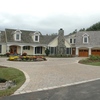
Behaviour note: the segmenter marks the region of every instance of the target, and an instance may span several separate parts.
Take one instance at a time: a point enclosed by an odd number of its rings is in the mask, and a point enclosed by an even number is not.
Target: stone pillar
[[[91,47],[89,47],[89,57],[91,54]]]
[[[79,53],[78,49],[80,48],[76,47],[76,56],[80,55],[79,54]]]

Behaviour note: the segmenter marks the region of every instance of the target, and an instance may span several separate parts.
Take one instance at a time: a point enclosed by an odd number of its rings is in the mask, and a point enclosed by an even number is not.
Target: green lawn
[[[5,96],[13,94],[20,86],[21,88],[21,86],[25,81],[26,80],[24,75],[23,72],[20,71],[20,70],[13,68],[6,68],[0,67],[0,78],[4,78],[3,79],[15,81],[16,85],[17,86],[6,90],[0,90],[0,97],[3,96]]]
[[[93,62],[91,63],[86,63],[89,65],[100,66],[100,62]]]

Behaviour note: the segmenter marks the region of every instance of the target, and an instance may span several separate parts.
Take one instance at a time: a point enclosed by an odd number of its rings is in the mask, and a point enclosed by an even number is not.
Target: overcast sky
[[[100,0],[0,0],[0,29],[11,28],[29,30],[35,31],[39,31],[43,34],[46,34],[57,33],[60,28],[63,28],[65,32],[65,34],[68,34],[72,32],[76,29],[85,28],[87,28],[93,24],[94,24],[100,21]]]

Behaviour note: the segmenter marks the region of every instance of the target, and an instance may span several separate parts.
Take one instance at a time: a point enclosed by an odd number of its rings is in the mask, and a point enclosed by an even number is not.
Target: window
[[[23,46],[23,50],[30,50],[30,46]]]
[[[84,42],[87,43],[87,37],[84,37]]]
[[[70,39],[70,43],[72,43],[72,39]]]
[[[66,48],[66,54],[71,54],[71,48]]]
[[[42,54],[42,47],[35,47],[35,54]]]
[[[19,30],[16,30],[14,33],[14,40],[17,41],[21,41],[21,33],[23,33]]]
[[[34,41],[37,42],[39,42],[39,35],[35,35],[34,37]]]
[[[83,37],[83,43],[88,43],[88,37]]]
[[[35,36],[35,41],[38,41],[38,36]]]
[[[19,34],[16,34],[16,40],[19,40]]]
[[[49,47],[50,53],[51,54],[56,54],[56,47]]]
[[[0,53],[2,53],[2,45],[0,45]]]
[[[76,43],[76,39],[74,39],[74,43]]]

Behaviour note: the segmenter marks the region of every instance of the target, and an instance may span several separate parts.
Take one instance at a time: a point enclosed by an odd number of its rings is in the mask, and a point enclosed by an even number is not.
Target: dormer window
[[[40,34],[41,33],[37,31],[35,32],[30,33],[30,35],[32,38],[34,42],[39,42]]]
[[[19,30],[17,30],[13,33],[15,33],[14,36],[15,41],[21,41],[21,33],[23,33]]]
[[[39,40],[39,36],[35,36],[35,42],[38,42]]]
[[[82,35],[83,37],[83,43],[88,43],[89,41],[88,42],[89,35],[86,33]]]

